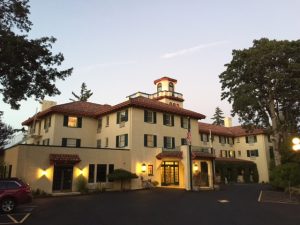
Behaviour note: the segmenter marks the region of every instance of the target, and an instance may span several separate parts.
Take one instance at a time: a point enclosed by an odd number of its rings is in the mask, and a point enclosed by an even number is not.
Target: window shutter
[[[257,141],[257,136],[255,134],[254,139],[255,144]]]
[[[52,116],[50,114],[49,118],[49,122],[48,127],[51,127],[51,120]]]
[[[250,157],[250,150],[247,150],[247,157]]]
[[[153,123],[157,124],[156,123],[156,112],[153,112]]]
[[[183,117],[180,117],[181,124],[181,128],[183,128]]]
[[[259,149],[255,150],[255,155],[258,157],[259,156],[258,151],[258,150]]]
[[[172,126],[174,126],[174,115],[171,116]]]
[[[121,123],[120,122],[120,112],[117,112],[117,124]]]
[[[181,138],[181,145],[184,145],[184,138]]]
[[[78,122],[77,126],[78,128],[82,128],[82,117],[78,117]]]
[[[147,147],[147,134],[144,134],[144,146]]]
[[[248,136],[246,136],[245,139],[246,139],[246,143],[248,143]]]
[[[164,148],[167,148],[167,137],[164,137]]]
[[[118,149],[119,145],[119,136],[116,136],[116,146]]]
[[[154,147],[157,147],[157,137],[158,136],[154,135]]]
[[[62,138],[62,145],[64,148],[67,144],[67,138]]]
[[[228,153],[225,149],[225,157],[227,158],[228,157]]]
[[[125,146],[128,146],[128,134],[125,134]]]
[[[163,124],[166,125],[166,114],[163,114]]]
[[[125,121],[128,121],[128,109],[126,109],[125,114]]]
[[[226,143],[230,144],[229,143],[229,137],[226,137],[226,141],[225,139]]]
[[[219,143],[221,143],[221,136],[219,136]]]
[[[202,142],[203,140],[203,134],[201,132],[200,136]]]
[[[232,142],[234,145],[235,141],[234,138],[232,136]]]
[[[144,122],[148,122],[147,119],[148,111],[146,110],[144,110]]]
[[[233,153],[233,157],[236,158],[236,155],[234,150]]]
[[[172,148],[175,148],[175,139],[176,138],[172,137]]]
[[[69,116],[65,115],[64,116],[63,126],[68,126],[68,117]]]
[[[76,147],[80,147],[81,145],[81,139],[76,139]]]

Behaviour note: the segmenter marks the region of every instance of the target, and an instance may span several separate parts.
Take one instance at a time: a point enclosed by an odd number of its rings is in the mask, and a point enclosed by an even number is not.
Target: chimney
[[[224,120],[224,126],[227,127],[232,127],[232,118],[230,117],[225,117]]]
[[[43,100],[41,104],[41,111],[43,111],[51,107],[56,105],[57,103],[53,101]]]

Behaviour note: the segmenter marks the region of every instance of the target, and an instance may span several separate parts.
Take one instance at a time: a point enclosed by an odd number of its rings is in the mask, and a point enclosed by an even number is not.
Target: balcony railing
[[[183,95],[181,93],[169,91],[160,91],[152,94],[148,94],[143,92],[137,92],[131,95],[127,96],[127,98],[135,98],[140,96],[151,99],[156,99],[160,97],[173,97],[181,99],[183,99]]]

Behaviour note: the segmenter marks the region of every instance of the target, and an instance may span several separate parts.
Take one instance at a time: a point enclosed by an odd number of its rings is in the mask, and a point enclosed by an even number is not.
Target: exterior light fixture
[[[196,163],[194,163],[193,168],[194,172],[198,171],[199,167],[198,169],[198,164]]]
[[[297,137],[296,137],[292,139],[293,147],[291,148],[295,151],[299,151],[300,149],[300,139]]]
[[[142,172],[145,173],[146,171],[146,164],[144,162],[141,167]]]
[[[41,173],[42,176],[47,176],[47,170],[42,170]]]

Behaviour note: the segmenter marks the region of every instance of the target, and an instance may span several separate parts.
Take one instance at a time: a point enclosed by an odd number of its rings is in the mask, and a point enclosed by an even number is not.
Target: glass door
[[[169,162],[167,161],[163,161],[162,164],[161,168],[162,172],[161,182],[162,186],[175,185],[179,185],[179,162],[173,161]]]
[[[73,170],[73,166],[64,165],[62,166],[54,166],[53,185],[53,191],[71,191],[72,189],[72,184]]]

